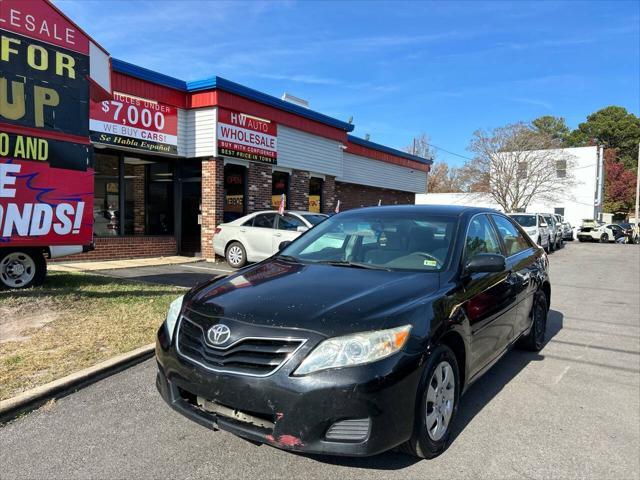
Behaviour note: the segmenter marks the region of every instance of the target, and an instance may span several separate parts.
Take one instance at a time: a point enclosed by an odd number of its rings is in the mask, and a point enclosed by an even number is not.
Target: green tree
[[[640,118],[629,112],[625,108],[617,106],[608,106],[588,116],[586,122],[579,124],[578,128],[569,134],[568,143],[572,146],[585,146],[594,141],[607,147],[617,149],[619,159],[627,169],[637,169],[638,144],[640,140]]]
[[[559,141],[564,146],[566,146],[570,131],[563,117],[556,117],[548,115],[537,118],[531,122],[531,129],[535,132]]]

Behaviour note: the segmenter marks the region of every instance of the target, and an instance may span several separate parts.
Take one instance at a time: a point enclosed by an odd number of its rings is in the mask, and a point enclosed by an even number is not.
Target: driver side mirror
[[[291,241],[287,240],[280,242],[279,246],[278,247],[278,251],[282,251],[285,248],[290,244],[291,244]]]
[[[480,253],[471,258],[465,265],[465,273],[482,273],[501,272],[506,269],[506,260],[504,256],[498,254]]]

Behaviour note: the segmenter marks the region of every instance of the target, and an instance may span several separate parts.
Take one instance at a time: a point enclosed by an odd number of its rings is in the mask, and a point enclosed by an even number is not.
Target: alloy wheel
[[[426,425],[429,438],[434,441],[438,441],[443,438],[448,429],[454,407],[455,399],[455,379],[453,369],[447,361],[441,361],[435,369],[429,381],[426,399]]]

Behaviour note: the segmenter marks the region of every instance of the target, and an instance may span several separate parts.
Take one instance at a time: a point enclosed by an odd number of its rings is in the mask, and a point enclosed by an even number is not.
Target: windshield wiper
[[[346,267],[367,269],[391,271],[389,268],[377,265],[346,261],[338,260],[329,260],[325,261],[320,261],[316,263],[326,264],[334,266],[342,266]]]
[[[296,257],[289,255],[279,255],[275,258],[281,259],[286,261],[290,261],[294,262],[301,263],[300,259],[299,259]]]

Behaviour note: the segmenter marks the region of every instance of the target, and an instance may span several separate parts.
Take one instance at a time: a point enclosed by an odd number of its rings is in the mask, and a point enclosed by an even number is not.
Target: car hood
[[[333,336],[362,331],[379,329],[413,322],[415,315],[424,318],[424,310],[429,304],[429,298],[438,290],[440,274],[424,272],[394,272],[327,265],[305,264],[274,258],[243,270],[230,276],[199,287],[186,299],[185,306],[201,314],[263,326],[311,330],[326,336]]]

